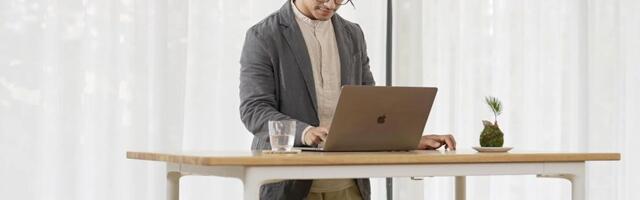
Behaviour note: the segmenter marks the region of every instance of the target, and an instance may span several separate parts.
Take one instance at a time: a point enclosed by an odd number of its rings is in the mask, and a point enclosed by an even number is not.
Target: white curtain
[[[482,129],[481,120],[493,117],[484,100],[484,96],[496,96],[504,102],[504,112],[498,119],[505,134],[505,146],[513,146],[518,151],[590,151],[622,153],[622,161],[589,163],[587,170],[588,177],[587,188],[589,199],[632,199],[639,194],[631,187],[638,184],[640,161],[638,157],[640,138],[638,134],[640,118],[640,89],[640,37],[640,1],[630,0],[591,1],[573,0],[405,0],[396,3],[394,70],[394,84],[401,85],[438,86],[440,91],[426,128],[428,132],[454,132],[461,150],[478,145],[478,137]],[[468,199],[570,199],[570,186],[567,181],[551,179],[539,179],[532,176],[494,176],[490,177],[468,177]],[[453,194],[453,178],[427,178],[423,181],[398,181],[395,193],[421,195],[428,199],[451,199]]]
[[[165,199],[164,164],[125,159],[125,151],[164,151],[249,150],[252,135],[245,130],[239,119],[238,103],[239,57],[246,30],[282,6],[285,0],[48,0],[2,0],[0,4],[0,178],[0,193],[3,199],[105,199]],[[340,12],[345,17],[361,24],[367,36],[373,69],[377,80],[384,83],[384,17],[385,5],[383,0],[356,2],[356,9],[346,5]],[[236,180],[206,177],[184,177],[181,195],[183,199],[241,199],[241,182]],[[373,187],[383,190],[379,183]]]
[[[2,0],[0,4],[0,178],[0,194],[7,199],[164,199],[164,168],[163,164],[124,159],[127,150],[156,151],[247,150],[252,137],[238,120],[238,97],[239,55],[246,29],[282,6],[284,0]],[[640,85],[640,42],[639,3],[632,0],[604,1],[472,0],[396,0],[394,79],[397,85],[439,86],[440,90],[435,107],[426,128],[427,132],[454,132],[462,149],[476,145],[481,120],[491,117],[481,98],[493,94],[505,102],[505,112],[499,119],[507,135],[506,144],[521,150],[617,151],[623,153],[623,162],[589,164],[589,188],[591,199],[631,199],[634,193],[631,186],[640,184],[634,177],[639,177],[637,155],[639,137],[631,132],[640,130],[640,94],[634,87]],[[469,177],[469,199],[568,199],[569,187],[565,181],[527,177]],[[379,86],[384,83],[384,50],[386,1],[380,0],[356,1],[356,9],[346,6],[338,13],[362,26],[367,40],[372,69]],[[240,199],[242,185],[236,180],[206,177],[187,177],[182,179],[182,199]],[[446,199],[452,196],[452,180],[445,178],[426,178],[424,182],[397,179],[395,199]],[[373,179],[373,199],[384,199],[384,179]]]

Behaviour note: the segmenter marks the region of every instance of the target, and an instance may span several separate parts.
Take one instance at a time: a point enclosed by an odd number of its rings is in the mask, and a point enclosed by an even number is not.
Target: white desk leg
[[[286,173],[279,170],[274,170],[273,171],[274,167],[267,167],[263,168],[257,167],[248,167],[241,176],[236,176],[241,179],[242,179],[244,188],[244,200],[258,200],[260,196],[260,188],[263,184],[267,184],[282,181],[281,179],[274,179],[273,174]],[[275,167],[275,169],[282,168],[280,167]]]
[[[572,200],[585,200],[585,194],[586,190],[584,174],[558,174],[556,175],[538,175],[539,178],[561,178],[570,181],[572,188]]]
[[[466,177],[464,176],[456,176],[455,179],[455,199],[458,200],[465,200],[466,198]]]
[[[550,169],[550,171],[556,170],[564,172],[553,174],[549,174],[537,175],[537,177],[546,178],[560,178],[565,179],[571,182],[572,190],[572,200],[586,200],[586,185],[585,164],[583,161],[582,163],[560,164],[547,164],[546,167]]]
[[[572,200],[585,200],[586,198],[586,188],[585,177],[584,173],[580,174],[577,174],[573,176],[569,179],[571,181],[572,185]]]
[[[168,163],[167,166],[167,172],[166,176],[167,182],[167,195],[166,199],[169,200],[179,200],[179,181],[182,176],[182,175],[179,171],[179,166],[175,165],[177,164]]]
[[[244,189],[244,200],[258,200],[259,198],[259,193],[261,185],[262,185],[260,181],[253,179],[249,178],[245,178],[243,181]]]

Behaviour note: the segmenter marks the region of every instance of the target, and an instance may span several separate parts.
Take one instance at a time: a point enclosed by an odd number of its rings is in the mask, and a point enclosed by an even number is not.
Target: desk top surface
[[[441,164],[464,163],[515,163],[538,162],[572,162],[620,160],[620,153],[572,152],[536,152],[512,151],[508,153],[480,153],[470,150],[444,151],[445,150],[435,151],[416,150],[405,152],[302,152],[298,154],[265,154],[260,151],[208,151],[169,153],[153,152],[127,152],[127,158],[131,159],[177,163],[208,166],[275,166],[310,165],[364,165],[373,164],[377,165],[392,164]]]

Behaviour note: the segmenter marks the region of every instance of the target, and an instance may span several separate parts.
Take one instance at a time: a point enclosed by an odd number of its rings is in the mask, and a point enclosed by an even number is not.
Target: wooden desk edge
[[[127,151],[127,158],[130,159],[176,163],[209,166],[288,166],[311,165],[368,165],[411,164],[454,164],[477,163],[504,163],[557,162],[575,162],[598,161],[617,161],[621,159],[620,153],[559,153],[555,154],[551,153],[552,159],[524,153],[518,154],[512,154],[511,158],[507,158],[500,156],[505,154],[484,153],[482,154],[466,154],[454,155],[451,157],[444,157],[432,156],[427,159],[419,159],[424,157],[414,157],[417,155],[396,155],[389,161],[381,162],[376,158],[370,158],[361,155],[356,160],[349,156],[336,156],[324,158],[318,157],[294,157],[279,155],[262,155],[258,157],[241,156],[215,157],[184,155],[164,153],[142,152],[135,152]],[[483,160],[466,160],[472,156],[481,156]]]
[[[165,153],[142,152],[137,152],[127,151],[126,155],[127,159],[141,160],[150,161],[157,161],[175,163],[182,163],[182,160],[183,156],[181,155],[176,155]]]

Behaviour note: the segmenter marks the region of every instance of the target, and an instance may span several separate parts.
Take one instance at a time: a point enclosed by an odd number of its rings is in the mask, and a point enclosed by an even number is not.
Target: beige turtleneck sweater
[[[336,108],[341,86],[340,75],[340,59],[335,34],[331,20],[322,21],[318,20],[312,20],[300,12],[291,0],[292,7],[295,14],[297,23],[299,26],[305,41],[311,62],[315,86],[318,111],[318,116],[320,123],[320,127],[330,128],[334,112]],[[333,179],[329,180],[314,180],[310,192],[332,192],[346,189],[355,184],[353,179]],[[307,127],[302,134],[302,141],[304,141],[304,136],[310,127]]]

